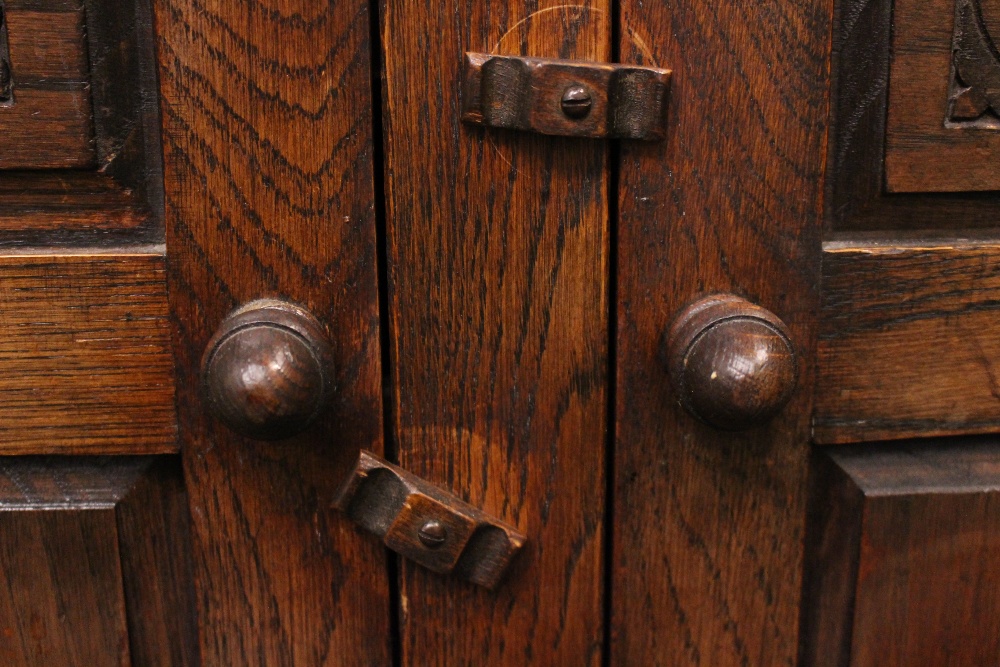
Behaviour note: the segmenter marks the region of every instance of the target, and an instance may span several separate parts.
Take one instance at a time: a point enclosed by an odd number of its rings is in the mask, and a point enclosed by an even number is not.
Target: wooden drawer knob
[[[670,379],[682,405],[701,421],[722,430],[741,430],[764,424],[782,410],[791,398],[796,383],[797,363],[795,352],[786,326],[775,314],[734,295],[722,294],[702,298],[683,309],[672,324],[667,337],[667,357]]]
[[[207,409],[231,429],[247,437],[260,440],[276,440],[293,436],[307,427],[325,407],[332,381],[332,354],[324,329],[317,319],[301,307],[279,300],[266,299],[245,304],[228,315],[209,343],[202,360],[202,390]]]

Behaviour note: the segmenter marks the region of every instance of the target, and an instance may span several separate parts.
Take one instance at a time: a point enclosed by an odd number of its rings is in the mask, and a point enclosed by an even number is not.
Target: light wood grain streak
[[[163,257],[158,255],[107,255],[19,256],[0,256],[0,399],[6,408],[0,427],[0,451],[4,454],[44,453],[147,453],[176,451],[174,396]]]
[[[996,431],[1000,426],[1000,345],[992,332],[1000,305],[1000,245],[984,244],[917,248],[849,249],[825,253],[823,273],[824,287],[814,421],[815,439],[827,443]]]

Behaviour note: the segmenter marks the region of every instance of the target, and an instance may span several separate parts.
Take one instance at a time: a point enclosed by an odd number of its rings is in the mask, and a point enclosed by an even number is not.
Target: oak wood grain
[[[4,665],[195,665],[196,633],[187,538],[188,515],[177,457],[50,457],[24,456],[0,460],[0,530],[4,534],[0,551],[0,580],[5,582],[0,595],[0,654]]]
[[[0,245],[48,245],[45,235],[66,232],[92,232],[105,233],[110,230],[134,230],[148,223],[150,216],[132,190],[124,188],[110,177],[100,173],[83,171],[39,170],[0,173]]]
[[[267,0],[250,4],[188,0],[156,0],[155,10],[164,138],[165,217],[184,467],[191,508],[202,661],[209,665],[391,665],[390,611],[384,549],[363,537],[331,507],[337,484],[348,474],[361,446],[382,452],[382,417],[372,159],[372,125],[368,2],[357,0],[322,4],[305,0]],[[197,391],[199,361],[212,333],[235,305],[263,297],[285,298],[309,309],[329,330],[335,360],[334,395],[328,410],[309,431],[279,443],[264,444],[238,437],[206,414]]]
[[[468,127],[461,123],[461,70],[465,51],[608,61],[610,53],[610,2],[599,0],[576,6],[508,1],[485,4],[449,0],[428,5],[387,0],[383,17],[388,283],[393,392],[393,426],[400,466],[519,529],[529,539],[502,584],[492,593],[402,562],[401,593],[402,665],[598,665],[602,643],[602,549],[608,329],[608,152],[604,143]]]
[[[667,140],[663,145],[622,144],[618,224],[616,417],[610,662],[614,665],[792,665],[796,664],[809,431],[811,360],[815,337],[821,196],[827,111],[830,10],[826,3],[776,2],[655,3],[623,0],[620,13],[622,62],[671,68],[673,73]],[[787,408],[770,425],[741,434],[722,433],[700,423],[679,406],[662,361],[663,336],[677,311],[703,293],[732,292],[768,309],[786,322],[803,360],[800,385]]]
[[[31,667],[56,664],[77,667],[100,665],[127,667],[131,666],[113,508],[101,510],[49,512],[0,512],[0,637],[0,660],[12,667]]]
[[[1000,155],[1000,134],[993,130],[967,125],[947,124],[952,77],[953,39],[956,11],[956,0],[895,0],[892,15],[893,22],[885,151],[885,184],[887,192],[952,192],[1000,190],[1000,178],[993,166]]]
[[[833,44],[833,93],[828,160],[827,220],[830,231],[856,235],[874,230],[891,230],[894,236],[908,235],[921,238],[954,236],[966,229],[988,229],[995,226],[999,207],[994,195],[984,192],[885,193],[885,167],[893,11],[893,0],[843,0],[835,4]],[[940,34],[931,41],[919,39],[920,32],[950,30],[954,9],[947,15],[942,14],[939,1],[928,5],[910,2],[904,11],[909,15],[900,27],[910,26],[897,37],[911,57],[929,49],[940,66],[942,41]],[[956,150],[945,160],[946,152],[934,152],[919,166],[925,171],[949,172],[942,177],[958,184],[957,173],[988,169],[989,162],[975,145],[975,140],[988,146],[994,131],[948,129],[948,135],[966,146],[966,151]],[[912,111],[914,123],[921,117],[926,122],[928,105],[938,116],[934,126],[943,128],[946,113],[950,67],[946,56],[943,73],[928,73],[926,84],[935,88],[934,92],[898,100],[895,114],[908,123],[907,115]],[[923,130],[916,129],[906,146],[923,150],[939,140],[922,138]],[[950,31],[944,39],[944,50],[951,52]],[[924,20],[934,21],[936,25],[920,26]]]
[[[1000,451],[995,437],[984,440],[958,440],[839,448],[820,455],[816,520],[811,527],[804,662],[806,666],[857,667],[920,665],[993,665],[1000,654],[1000,572],[993,566],[1000,551]]]
[[[996,431],[1000,426],[1000,391],[996,382],[1000,347],[992,334],[1000,291],[1000,245],[968,241],[948,244],[827,245],[823,264],[823,295],[820,342],[818,348],[814,429],[816,441],[830,443]]]
[[[161,254],[145,252],[99,255],[80,251],[56,255],[47,249],[45,255],[0,254],[0,399],[5,407],[0,426],[0,450],[4,455],[30,453],[150,453],[176,451],[173,367],[170,347],[164,260]]]
[[[196,667],[200,666],[197,641],[199,631],[191,563],[190,519],[179,456],[103,459],[111,469],[142,465],[142,474],[121,493],[116,505],[116,515],[123,588],[126,606],[132,664],[153,667]]]
[[[36,6],[8,3],[5,11],[14,93],[12,105],[0,107],[0,133],[7,138],[0,156],[0,169],[23,168],[88,168],[95,165],[95,154],[83,6],[82,2],[70,3],[46,3]]]

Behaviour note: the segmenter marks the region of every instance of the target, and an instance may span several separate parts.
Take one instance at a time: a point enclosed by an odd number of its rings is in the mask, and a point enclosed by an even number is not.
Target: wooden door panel
[[[621,1],[621,61],[669,67],[674,71],[666,144],[622,144],[618,200],[617,377],[611,621],[612,665],[794,665],[796,660],[809,431],[811,362],[815,330],[827,77],[828,14],[824,5],[786,2],[710,2],[650,3]],[[740,434],[720,432],[698,422],[678,405],[663,362],[664,336],[674,314],[700,294],[731,291],[773,311],[788,324],[801,358],[799,387],[792,402],[772,424]]]
[[[602,0],[577,6],[515,2],[415,4],[406,0],[384,2],[383,23],[390,346],[394,383],[391,409],[400,465],[522,530],[529,539],[505,580],[492,593],[403,563],[401,582],[402,665],[598,665],[602,646],[602,569],[608,320],[608,150],[605,143],[464,126],[460,121],[463,54],[467,51],[609,61],[611,4]]]
[[[910,443],[833,449],[818,455],[812,514],[806,606],[806,665],[858,667],[993,665],[1000,659],[1000,573],[995,566],[1000,550],[1000,447],[994,437],[985,441]]]
[[[164,181],[170,297],[177,376],[180,434],[193,522],[194,561],[198,584],[202,660],[208,665],[391,665],[389,588],[384,550],[332,510],[333,494],[350,471],[360,447],[382,453],[382,417],[372,153],[371,85],[368,1],[275,0],[253,3],[158,0],[155,4],[165,152]],[[280,442],[263,443],[237,436],[206,413],[199,390],[199,362],[212,333],[234,306],[264,297],[284,298],[308,308],[329,330],[334,358],[334,400],[310,431]]]
[[[6,40],[0,39],[0,44],[8,47],[9,52],[0,54],[10,82],[10,94],[0,101],[0,133],[8,138],[0,155],[0,169],[90,168],[96,164],[92,106],[90,92],[83,0],[44,0],[40,2],[6,0],[0,6],[0,31],[6,32]]]
[[[92,459],[17,457],[0,462],[0,660],[9,667],[48,665],[163,665],[180,666],[196,664],[196,632],[187,536],[187,510],[177,459],[128,457]]]

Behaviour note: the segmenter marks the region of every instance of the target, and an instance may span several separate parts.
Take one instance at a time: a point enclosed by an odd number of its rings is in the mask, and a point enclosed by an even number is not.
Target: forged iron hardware
[[[468,123],[492,127],[530,131],[548,135],[649,140],[664,139],[671,71],[658,68],[563,60],[467,53],[465,59],[463,102],[463,120]]]
[[[293,436],[307,427],[326,405],[332,382],[332,354],[323,326],[305,309],[282,300],[264,299],[245,304],[227,316],[206,348],[201,371],[203,399],[208,410],[234,431],[252,439],[275,440]]]
[[[732,294],[717,294],[700,299],[683,309],[673,322],[668,333],[666,354],[670,379],[682,405],[701,421],[723,430],[742,430],[764,424],[782,410],[793,394],[797,375],[797,360],[787,327],[775,314]]]
[[[353,471],[338,491],[334,506],[345,513],[360,526],[382,538],[385,545],[405,557],[437,573],[452,573],[476,584],[492,589],[498,584],[511,561],[525,543],[527,537],[514,528],[493,518],[449,493],[397,467],[366,451],[362,451]]]

